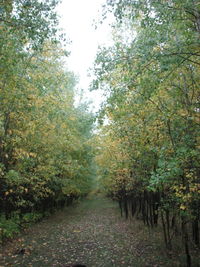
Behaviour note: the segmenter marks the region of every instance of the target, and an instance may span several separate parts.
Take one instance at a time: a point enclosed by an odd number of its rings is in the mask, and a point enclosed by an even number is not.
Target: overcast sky
[[[68,60],[68,68],[78,74],[80,78],[80,82],[78,87],[84,89],[84,95],[86,99],[93,99],[94,105],[98,108],[100,101],[100,92],[95,92],[89,93],[87,90],[92,79],[88,77],[88,69],[91,68],[94,61],[98,46],[100,45],[107,44],[108,45],[111,41],[111,31],[109,25],[108,27],[109,22],[106,22],[96,30],[94,26],[94,20],[98,20],[100,17],[102,4],[104,4],[106,0],[63,0],[62,4],[60,4],[58,12],[61,17],[60,24],[67,36],[72,42],[70,46],[71,54]]]

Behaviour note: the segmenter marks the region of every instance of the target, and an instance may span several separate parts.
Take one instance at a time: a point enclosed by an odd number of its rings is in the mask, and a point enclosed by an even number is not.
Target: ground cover
[[[60,267],[69,266],[76,263],[80,263],[84,264],[88,267],[117,267],[124,266],[128,267],[141,266],[149,267],[152,266],[180,266],[175,257],[168,258],[160,245],[155,239],[155,233],[150,232],[140,221],[132,222],[121,218],[117,203],[101,197],[93,197],[67,207],[28,229],[12,242],[8,242],[1,250],[0,267],[10,266],[13,267],[26,267],[30,266],[39,267],[51,266]]]

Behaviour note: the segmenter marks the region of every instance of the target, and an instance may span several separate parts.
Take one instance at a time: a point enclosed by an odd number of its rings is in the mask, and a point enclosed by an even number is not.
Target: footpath
[[[67,267],[77,263],[85,265],[88,267],[140,267],[179,266],[174,263],[172,264],[166,259],[160,256],[160,251],[158,254],[158,244],[153,243],[148,229],[143,226],[142,222],[131,222],[120,217],[120,213],[117,203],[107,199],[99,197],[95,198],[93,198],[82,201],[55,213],[54,215],[31,227],[14,240],[5,245],[1,250],[0,255],[0,267],[4,267],[8,266],[13,267]]]

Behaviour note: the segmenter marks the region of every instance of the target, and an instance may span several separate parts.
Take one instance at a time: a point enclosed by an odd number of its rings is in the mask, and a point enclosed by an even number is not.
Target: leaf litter
[[[41,267],[49,266],[62,267],[71,266],[75,264],[83,264],[89,267],[118,267],[122,266],[131,267],[139,267],[144,266],[148,267],[165,266],[172,266],[170,261],[168,261],[158,253],[156,248],[147,233],[142,232],[141,227],[136,223],[135,225],[131,222],[120,217],[117,203],[101,197],[97,197],[84,200],[62,210],[57,212],[49,218],[44,220],[22,233],[20,237],[6,244],[1,250],[0,267],[28,267],[26,266]]]

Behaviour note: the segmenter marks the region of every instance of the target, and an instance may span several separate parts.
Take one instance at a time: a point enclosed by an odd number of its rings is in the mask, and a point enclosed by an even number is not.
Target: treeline
[[[58,1],[52,0],[44,1],[34,0],[30,1],[20,0],[1,1],[0,10],[0,135],[0,242],[7,237],[11,237],[20,230],[22,224],[36,221],[56,209],[70,203],[75,199],[87,194],[90,189],[91,179],[93,172],[92,162],[93,151],[89,142],[91,135],[93,120],[93,116],[88,112],[85,104],[75,107],[74,98],[76,78],[72,72],[66,70],[66,64],[65,59],[68,54],[61,46],[65,38],[59,34],[57,16],[54,11]]]
[[[113,26],[113,46],[109,48],[101,48],[97,56],[94,70],[96,75],[96,79],[93,84],[93,88],[103,88],[108,97],[99,116],[100,123],[106,117],[106,124],[101,125],[97,138],[99,143],[97,161],[100,167],[99,174],[102,183],[108,195],[118,200],[122,211],[126,217],[133,216],[143,220],[144,224],[153,227],[161,224],[167,249],[173,249],[173,242],[176,238],[181,237],[182,247],[186,254],[187,266],[192,266],[191,255],[200,244],[199,234],[200,212],[200,83],[200,10],[199,1],[190,0],[186,1],[154,1],[148,0],[140,1],[124,0],[114,1],[108,0],[105,9],[105,14],[110,12],[114,14],[116,20]]]

